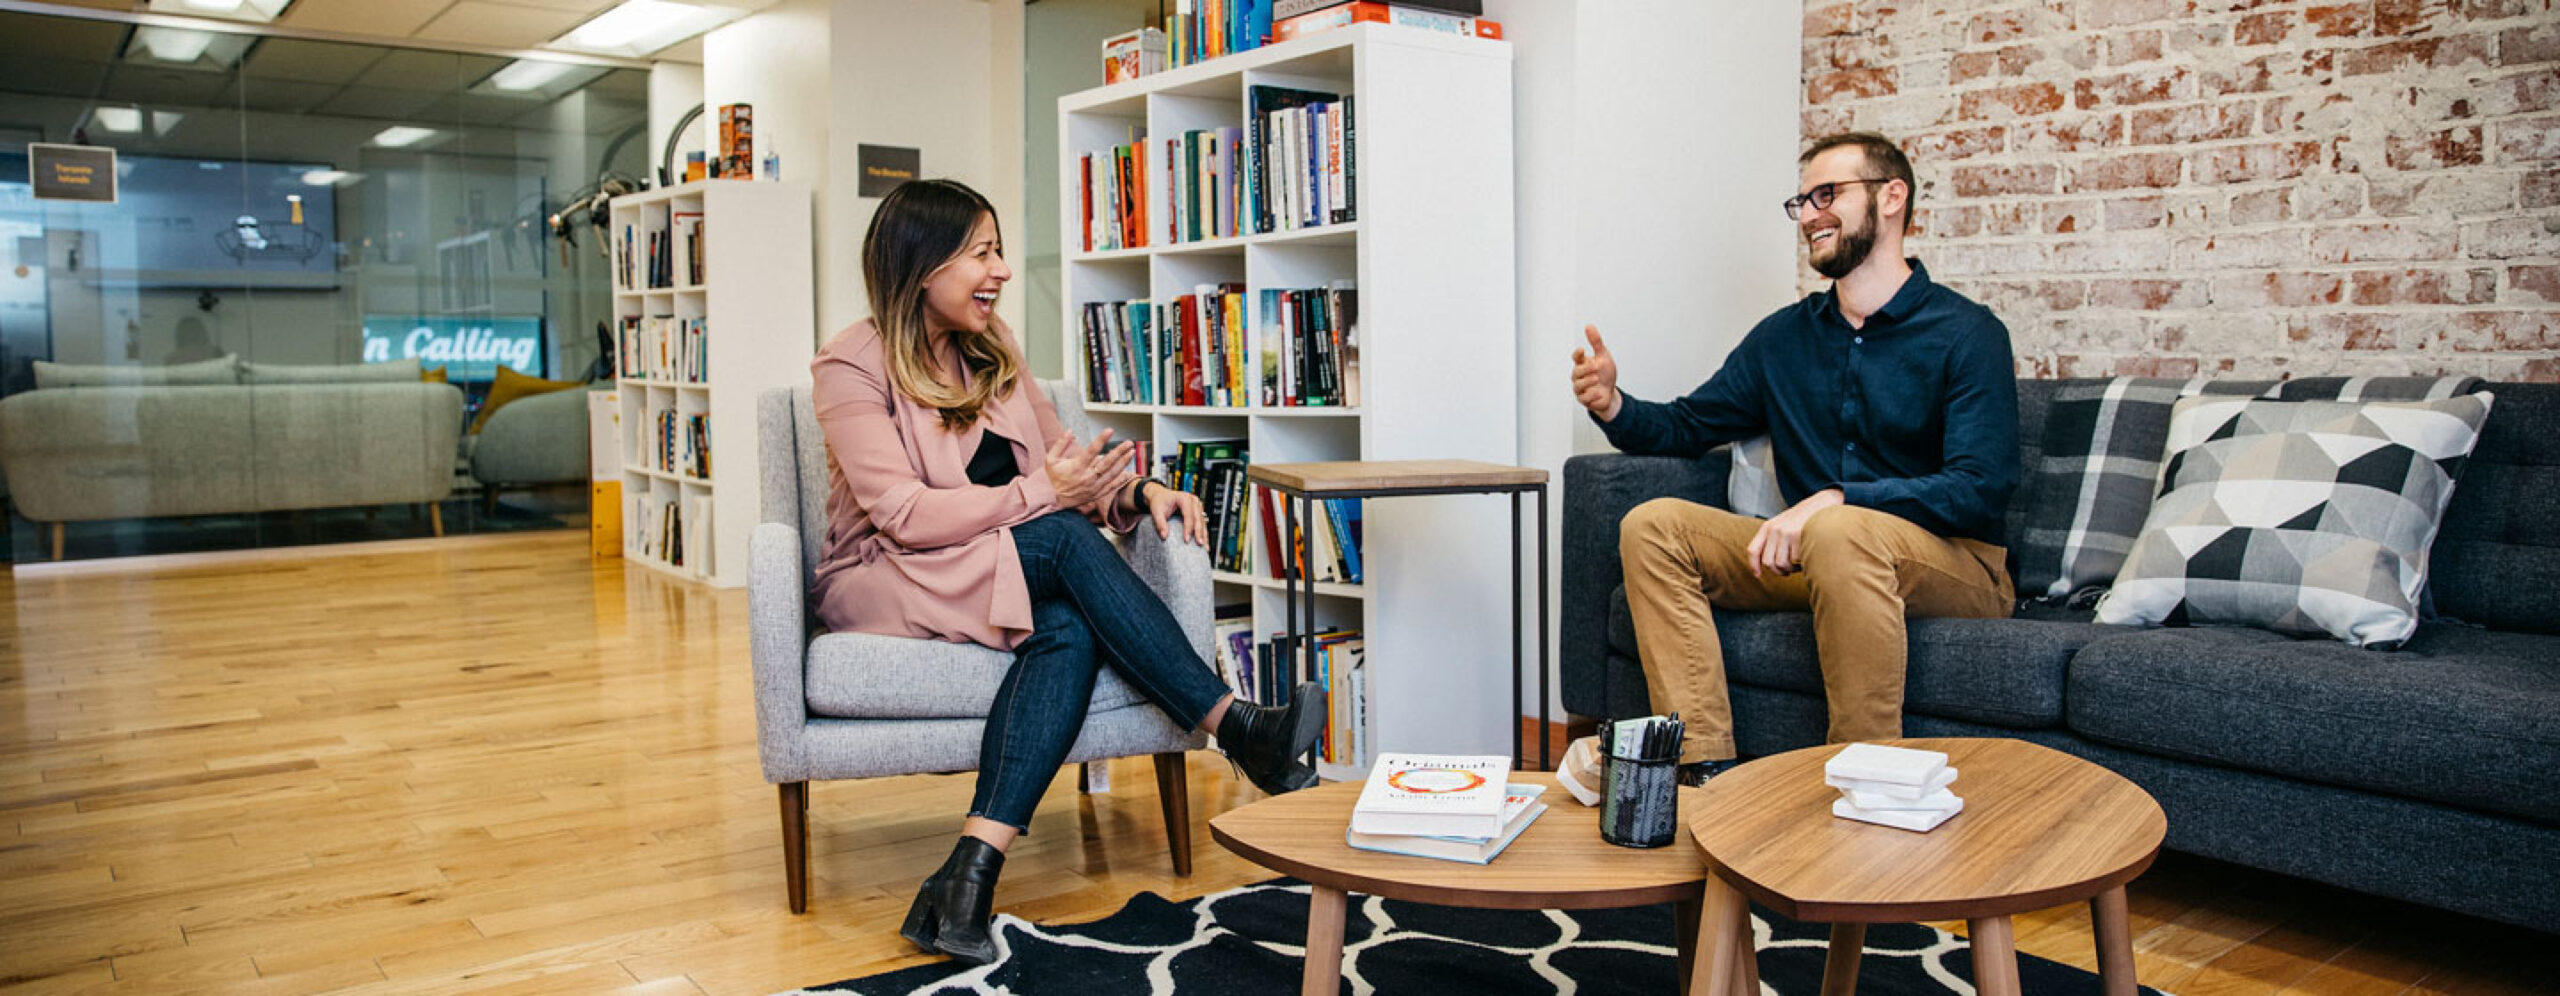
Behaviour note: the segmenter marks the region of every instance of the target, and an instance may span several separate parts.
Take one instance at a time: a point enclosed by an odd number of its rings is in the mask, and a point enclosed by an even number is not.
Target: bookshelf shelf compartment
[[[1506,43],[1371,23],[1278,44],[1060,98],[1061,330],[1065,375],[1081,397],[1151,398],[1123,366],[1087,362],[1086,305],[1146,301],[1162,306],[1205,285],[1238,285],[1241,341],[1218,350],[1243,361],[1245,405],[1211,407],[1086,400],[1086,413],[1120,438],[1147,440],[1154,460],[1178,456],[1185,441],[1236,440],[1250,462],[1446,458],[1512,463],[1518,460],[1511,47]],[[1357,777],[1377,751],[1504,754],[1511,744],[1507,628],[1473,623],[1506,616],[1511,595],[1508,509],[1468,495],[1365,503],[1359,529],[1362,584],[1316,582],[1316,626],[1360,630],[1366,654],[1361,683],[1342,686],[1366,699],[1355,752],[1322,766],[1326,777]],[[1281,87],[1352,98],[1349,166],[1331,203],[1357,209],[1345,221],[1260,232],[1249,199],[1230,213],[1242,234],[1164,244],[1172,200],[1161,172],[1165,142],[1193,129],[1236,128],[1242,133],[1239,175],[1253,176],[1255,87]],[[1346,405],[1265,405],[1262,343],[1280,315],[1264,315],[1264,291],[1354,291],[1348,333],[1325,357]],[[1085,155],[1147,140],[1141,178],[1149,245],[1087,252]],[[1272,577],[1261,501],[1244,489],[1241,569],[1213,571],[1220,601],[1247,605],[1242,622],[1257,642],[1285,630],[1284,582]],[[1085,382],[1107,370],[1119,385],[1104,393]],[[1130,314],[1127,333],[1113,350],[1140,349]]]

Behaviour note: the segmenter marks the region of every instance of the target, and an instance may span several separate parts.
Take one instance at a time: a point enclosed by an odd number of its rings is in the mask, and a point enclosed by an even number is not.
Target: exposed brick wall
[[[1803,126],[1808,137],[1857,128],[1880,131],[1905,143],[1921,180],[1913,249],[1940,279],[1994,308],[2010,326],[2021,372],[2044,376],[2476,373],[2496,379],[2560,381],[2560,16],[2551,0],[1851,0],[1809,0],[1805,8]]]

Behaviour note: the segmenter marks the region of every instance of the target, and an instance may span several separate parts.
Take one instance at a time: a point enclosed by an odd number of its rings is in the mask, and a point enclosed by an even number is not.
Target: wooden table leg
[[[1760,996],[1761,985],[1757,967],[1755,933],[1747,901],[1742,907],[1739,935],[1736,939],[1739,955],[1735,962],[1734,984],[1737,996]]]
[[[1867,925],[1860,923],[1837,923],[1832,926],[1825,969],[1821,989],[1822,996],[1852,996],[1856,989]]]
[[[2105,996],[2134,996],[2139,990],[2129,931],[2128,893],[2120,886],[2090,899],[2095,929],[2096,952]]]
[[[1674,904],[1675,922],[1675,941],[1680,990],[1684,994],[1690,993],[1694,975],[1701,915],[1702,900],[1694,898],[1679,901]]]
[[[1976,990],[1981,996],[2020,996],[2020,984],[2015,956],[2013,925],[2007,916],[1974,919],[1970,921],[1970,938]]]
[[[1710,874],[1707,878],[1693,978],[1689,990],[1692,996],[1734,996],[1745,969],[1740,962],[1753,956],[1750,942],[1747,898],[1719,877]]]
[[[1346,927],[1347,897],[1343,890],[1315,884],[1312,888],[1302,983],[1302,996],[1338,996],[1340,989],[1342,951]]]

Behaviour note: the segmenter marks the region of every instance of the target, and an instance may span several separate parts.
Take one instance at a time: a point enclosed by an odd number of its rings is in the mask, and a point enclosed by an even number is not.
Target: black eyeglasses
[[[1802,210],[1807,204],[1816,210],[1828,210],[1837,197],[1840,187],[1844,185],[1859,185],[1891,182],[1891,178],[1870,178],[1819,184],[1803,194],[1785,200],[1782,205],[1789,220],[1801,220]]]

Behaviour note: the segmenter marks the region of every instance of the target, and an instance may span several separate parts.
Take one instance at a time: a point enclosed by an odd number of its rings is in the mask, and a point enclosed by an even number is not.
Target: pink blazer
[[[887,376],[882,337],[868,318],[829,340],[812,363],[814,409],[829,452],[828,534],[816,575],[819,619],[831,630],[964,642],[1011,651],[1032,631],[1031,605],[1009,528],[1059,508],[1044,465],[1047,445],[1064,431],[1048,397],[1026,373],[1010,396],[993,401],[967,430],[944,429],[937,412],[897,395]],[[965,468],[988,430],[1009,438],[1022,476],[1000,488],[970,484]],[[1127,533],[1140,519],[1105,499],[1104,522]],[[945,344],[938,357],[953,376],[965,375],[956,347]],[[1006,347],[1021,354],[1007,332]]]

